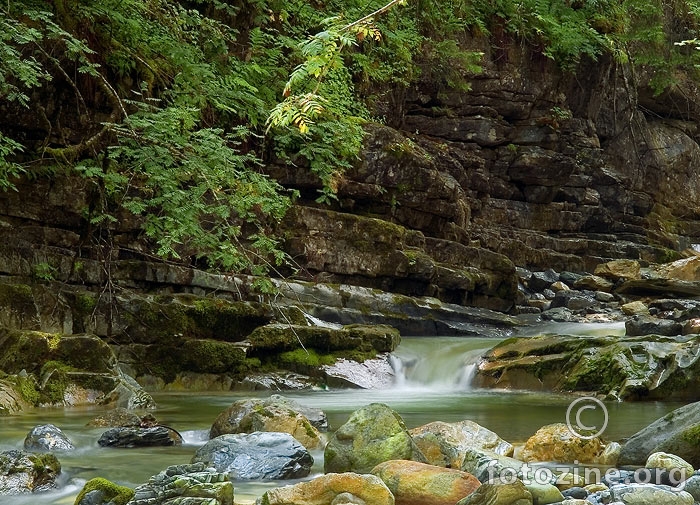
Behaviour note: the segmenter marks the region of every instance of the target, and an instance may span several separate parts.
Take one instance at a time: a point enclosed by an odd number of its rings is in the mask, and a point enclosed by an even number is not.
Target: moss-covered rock
[[[523,389],[594,392],[621,399],[660,398],[697,399],[700,385],[700,342],[691,336],[680,336],[674,337],[654,335],[620,337],[550,336],[508,339],[487,352],[478,366],[475,383],[480,386],[492,386]]]
[[[425,458],[411,438],[401,417],[394,411],[384,404],[374,403],[353,412],[347,422],[340,427],[331,437],[324,453],[324,469],[325,473],[336,472],[349,472],[368,473],[378,464],[389,460],[402,459],[425,462]]]
[[[12,450],[0,452],[0,495],[10,495],[46,491],[57,486],[56,480],[61,472],[61,465],[54,454],[46,453],[31,454],[23,451]]]
[[[114,505],[125,505],[134,495],[134,490],[127,487],[116,484],[106,479],[98,477],[87,481],[76,498],[74,505],[84,505],[105,504],[110,503]]]

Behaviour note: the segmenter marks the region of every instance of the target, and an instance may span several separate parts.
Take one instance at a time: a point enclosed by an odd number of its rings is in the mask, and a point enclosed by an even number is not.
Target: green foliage
[[[47,282],[54,281],[58,270],[47,262],[41,262],[34,265],[32,269],[32,274],[34,278],[41,281]]]

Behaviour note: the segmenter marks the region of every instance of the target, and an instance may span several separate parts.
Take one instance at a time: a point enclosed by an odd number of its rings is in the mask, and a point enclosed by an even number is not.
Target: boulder
[[[170,446],[182,444],[182,437],[174,430],[165,426],[139,427],[126,426],[112,428],[103,433],[98,440],[98,445],[105,447],[113,447],[126,448],[156,446]]]
[[[546,505],[563,501],[565,498],[563,494],[554,484],[548,483],[541,483],[533,480],[526,484],[526,488],[532,496],[533,504],[542,505]],[[585,496],[587,496],[587,494],[584,489]]]
[[[215,438],[223,434],[263,432],[281,432],[290,434],[309,450],[320,448],[324,445],[324,439],[318,430],[302,412],[306,413],[312,416],[318,425],[327,427],[327,418],[321,410],[304,407],[297,403],[278,395],[274,395],[266,400],[252,399],[236,401],[216,418],[210,430],[210,438]]]
[[[36,452],[69,451],[76,448],[68,438],[59,428],[52,424],[46,424],[33,427],[24,439],[24,449],[27,451]]]
[[[505,480],[507,483],[511,477],[520,476],[524,462],[510,457],[499,455],[491,451],[475,448],[468,448],[465,452],[463,462],[461,467],[462,471],[472,474],[482,483],[500,481]]]
[[[640,301],[634,301],[621,305],[620,308],[625,315],[630,316],[638,315],[643,316],[648,316],[650,315],[648,307],[644,303]]]
[[[220,472],[201,463],[186,465],[174,465],[153,476],[144,484],[137,486],[134,491],[134,497],[129,501],[129,505],[165,505],[186,504],[233,505],[234,488],[226,473]]]
[[[500,455],[512,456],[513,452],[513,446],[502,439],[495,433],[483,427],[472,421],[466,420],[453,423],[447,423],[440,421],[433,422],[413,429],[409,432],[417,446],[430,464],[450,468],[461,469],[466,449],[472,447],[490,450]]]
[[[545,271],[533,272],[530,277],[528,281],[528,287],[535,291],[542,291],[547,288],[550,288],[555,282],[559,281],[559,276],[553,269],[549,269]]]
[[[383,354],[374,359],[369,359],[359,362],[352,360],[340,358],[333,365],[323,365],[322,370],[325,377],[325,382],[329,387],[346,388],[377,389],[385,389],[394,385],[394,370],[391,365],[388,358],[389,354]]]
[[[61,472],[61,465],[55,456],[51,453],[33,454],[16,450],[0,451],[0,495],[13,495],[46,491],[57,487],[57,479]]]
[[[610,494],[613,501],[618,501],[628,505],[693,505],[694,501],[692,495],[679,489],[668,486],[645,484],[621,484],[610,487]]]
[[[375,466],[382,462],[397,459],[405,459],[425,462],[425,458],[412,439],[401,417],[385,404],[374,403],[353,412],[347,422],[341,426],[331,437],[324,451],[324,468],[326,473],[354,471],[360,473],[370,472]]]
[[[665,279],[675,279],[683,281],[700,281],[700,256],[692,256],[692,257],[680,259],[673,262],[659,265],[655,265],[652,269],[655,276]]]
[[[387,486],[394,496],[396,505],[421,505],[427,503],[434,505],[452,505],[478,488],[481,484],[474,476],[462,471],[406,460],[393,460],[378,464],[371,473],[379,477]]]
[[[346,504],[367,505],[394,505],[395,501],[394,497],[382,480],[373,475],[361,475],[354,473],[331,473],[317,477],[312,480],[269,490],[260,498],[260,505],[342,505]]]
[[[585,291],[577,291],[572,290],[568,291],[558,291],[551,303],[551,309],[562,307],[575,311],[586,309],[597,304],[594,293],[592,293]]]
[[[689,493],[694,499],[696,503],[700,501],[700,474],[696,473],[688,478],[683,484],[683,490]]]
[[[595,275],[609,279],[613,281],[639,279],[641,276],[641,268],[638,261],[629,259],[620,259],[597,265],[594,271]]]
[[[695,402],[679,408],[660,418],[631,436],[622,446],[618,465],[645,465],[648,458],[651,454],[658,452],[664,452],[676,455],[695,467],[700,467],[700,402]]]
[[[533,500],[532,496],[523,483],[518,479],[511,483],[505,483],[483,484],[472,493],[466,497],[457,502],[456,505],[533,505]]]
[[[528,439],[524,446],[520,456],[525,462],[548,462],[571,463],[576,462],[585,464],[597,462],[605,447],[603,442],[597,437],[590,439],[582,439],[572,432],[566,424],[556,423],[544,426]]]
[[[310,474],[313,460],[307,449],[288,433],[264,432],[255,432],[248,434],[224,434],[209,441],[203,446],[199,448],[192,459],[192,463],[202,463],[213,466],[217,471],[226,473],[235,480],[272,479],[292,479],[304,477]]]
[[[680,322],[665,319],[661,319],[649,316],[637,315],[630,319],[625,322],[626,335],[631,336],[658,335],[673,336],[682,334],[683,330],[683,326]]]
[[[700,386],[700,343],[692,336],[666,336],[652,335],[617,337],[546,335],[543,336],[511,338],[503,341],[485,353],[479,363],[472,384],[477,387],[491,387],[569,392],[576,391],[606,395],[616,399],[682,399],[695,400]],[[647,455],[638,464],[644,464]]]
[[[114,505],[125,504],[134,497],[134,490],[127,487],[118,485],[104,478],[93,478],[85,483],[85,484],[75,500],[74,505]]]
[[[574,284],[573,288],[580,290],[586,290],[606,292],[610,292],[613,287],[613,282],[605,278],[595,275],[586,275],[577,280]]]
[[[694,467],[682,458],[675,455],[662,452],[655,452],[648,457],[645,466],[648,469],[662,469],[668,471],[670,475],[675,473],[676,479],[676,484],[686,480],[686,478],[692,475],[694,471]]]

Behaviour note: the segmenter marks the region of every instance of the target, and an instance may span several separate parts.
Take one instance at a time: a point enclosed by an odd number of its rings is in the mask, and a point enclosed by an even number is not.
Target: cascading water
[[[394,371],[395,379],[394,384],[396,388],[411,389],[465,390],[469,389],[479,360],[485,350],[494,345],[494,340],[485,338],[465,338],[461,337],[433,339],[429,338],[409,338],[402,339],[401,345],[390,357],[390,362]]]

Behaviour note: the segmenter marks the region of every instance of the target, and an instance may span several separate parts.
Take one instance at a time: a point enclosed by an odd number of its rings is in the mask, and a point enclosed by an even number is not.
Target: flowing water
[[[469,380],[480,355],[499,341],[493,338],[435,337],[405,338],[391,359],[396,372],[395,386],[382,390],[328,390],[284,392],[285,396],[326,412],[332,429],[345,422],[353,410],[373,402],[386,403],[400,413],[409,428],[438,420],[449,422],[470,419],[494,431],[511,443],[523,442],[542,425],[565,421],[566,409],[574,397],[554,394],[471,389]],[[184,436],[185,443],[180,447],[126,449],[100,448],[96,442],[104,428],[86,428],[85,423],[107,410],[102,407],[60,409],[56,408],[36,409],[24,415],[0,419],[0,450],[20,449],[25,436],[33,426],[50,422],[60,427],[77,446],[76,452],[58,455],[63,469],[60,491],[28,496],[0,498],[1,505],[72,504],[83,483],[92,477],[101,476],[133,488],[169,465],[188,463],[198,447],[205,443],[209,427],[218,414],[236,400],[256,396],[264,397],[270,393],[161,393],[153,395],[160,408],[155,413],[160,422],[176,429]],[[608,403],[609,423],[603,438],[620,441],[681,404],[667,402]],[[551,325],[521,332],[530,335],[546,332],[560,333],[621,334],[625,330],[618,325]],[[235,482],[236,501],[252,501],[267,489],[290,482]],[[318,451],[312,453],[315,459],[314,475],[322,473],[323,453]]]

